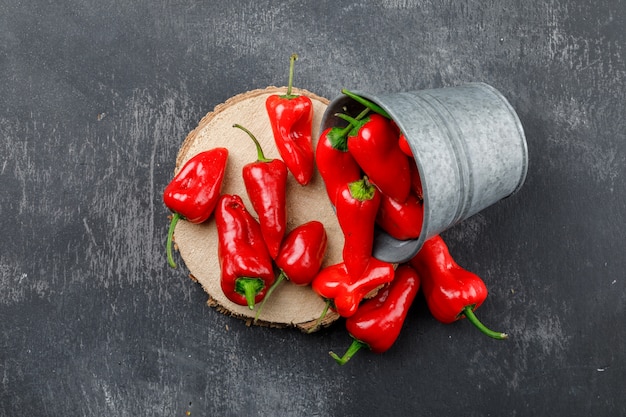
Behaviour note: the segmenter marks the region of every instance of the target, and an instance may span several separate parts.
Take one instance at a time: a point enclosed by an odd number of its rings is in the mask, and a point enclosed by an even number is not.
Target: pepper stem
[[[329,352],[330,356],[340,365],[343,365],[349,361],[353,355],[357,353],[360,349],[368,345],[356,339],[353,339],[353,341],[342,357],[340,357],[333,352]]]
[[[287,98],[293,98],[297,95],[293,95],[292,92],[293,81],[295,62],[298,58],[298,54],[294,53],[290,56],[290,62],[289,75],[287,92],[285,96],[282,97]]]
[[[312,333],[318,329],[321,325],[322,320],[324,319],[327,314],[332,302],[332,300],[330,299],[326,299],[326,303],[324,308],[321,314],[316,321],[314,326],[313,327],[309,329],[307,333]]]
[[[274,283],[268,290],[261,304],[258,309],[253,322],[256,323],[263,307],[265,303],[279,284],[287,278],[286,274],[281,269],[281,271]]]
[[[368,114],[370,110],[366,108],[354,118],[340,113],[334,115],[348,121],[348,125],[344,127],[333,127],[327,135],[328,140],[333,148],[346,153],[348,149],[347,144],[349,133],[354,129],[360,127],[360,120]]]
[[[463,315],[483,333],[488,336],[498,340],[507,339],[509,334],[493,331],[488,328],[478,319],[474,313],[473,306],[469,305],[464,308],[461,314]]]
[[[238,124],[233,124],[233,126],[232,127],[240,129],[247,133],[253,141],[256,147],[257,151],[257,160],[260,162],[271,162],[272,160],[265,157],[261,146],[258,140],[257,139],[249,130],[242,126]]]
[[[245,296],[248,307],[253,310],[255,306],[255,299],[257,294],[263,289],[265,285],[263,281],[259,278],[240,277],[236,279],[235,288],[236,292]]]
[[[347,126],[341,130],[341,135],[346,136],[355,126],[355,124],[358,124],[360,120],[364,117],[370,112],[370,108],[365,108],[362,112],[358,114],[355,118],[351,118],[350,120],[346,119],[343,118],[344,115],[340,113],[335,115],[336,116],[341,118],[349,122],[348,126]]]
[[[391,120],[391,117],[383,108],[376,104],[372,102],[345,89],[342,89],[341,92],[345,95],[349,97],[373,111]]]
[[[366,201],[370,200],[375,197],[376,190],[375,186],[370,182],[367,176],[364,176],[362,179],[349,183],[348,186],[351,196],[355,199],[359,201]]]
[[[166,250],[168,263],[171,268],[176,268],[177,266],[173,258],[172,249],[173,237],[175,228],[178,221],[182,216],[178,213],[174,212],[173,216],[172,216],[169,228],[167,237]]]
[[[336,113],[335,116],[340,118],[348,122],[351,129],[356,128],[358,128],[362,123],[359,119],[355,118],[343,113]]]

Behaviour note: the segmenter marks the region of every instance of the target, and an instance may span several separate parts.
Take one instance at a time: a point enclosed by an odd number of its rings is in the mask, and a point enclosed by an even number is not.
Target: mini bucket
[[[424,216],[421,234],[417,239],[400,241],[380,230],[376,232],[373,254],[376,258],[390,262],[404,262],[413,257],[421,248],[424,242],[519,190],[526,177],[528,166],[528,149],[523,128],[515,111],[503,95],[494,88],[484,83],[470,83],[454,87],[388,94],[377,94],[355,91],[357,95],[377,104],[387,112],[405,135],[413,153],[422,181],[424,204]],[[333,100],[329,105],[323,117],[321,131],[334,126],[345,126],[346,122],[334,114],[343,113],[355,117],[365,107],[343,94]]]

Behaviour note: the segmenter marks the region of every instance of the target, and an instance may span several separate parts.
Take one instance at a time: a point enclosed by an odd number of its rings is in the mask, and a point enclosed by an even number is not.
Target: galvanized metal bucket
[[[426,240],[442,232],[517,191],[524,183],[528,167],[528,149],[523,128],[515,111],[503,95],[494,88],[484,83],[472,83],[454,87],[388,94],[374,94],[358,91],[354,93],[377,104],[389,114],[405,135],[411,147],[422,181],[424,201],[424,217],[421,235],[417,239],[404,241],[397,240],[381,231],[377,231],[373,255],[379,259],[391,262],[403,262],[414,256]],[[344,113],[355,117],[364,107],[347,96],[342,95],[333,100],[329,105],[322,120],[321,131],[332,126],[344,126],[346,122],[334,115]]]

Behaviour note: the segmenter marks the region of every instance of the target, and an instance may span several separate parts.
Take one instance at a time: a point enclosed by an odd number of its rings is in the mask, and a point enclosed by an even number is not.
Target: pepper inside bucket
[[[421,181],[424,205],[422,228],[419,238],[405,240],[397,239],[380,229],[376,228],[373,256],[383,261],[400,263],[408,260],[418,252],[426,240],[439,234],[502,199],[510,196],[520,189],[526,177],[528,166],[528,149],[523,128],[515,111],[503,95],[494,88],[484,83],[471,83],[454,87],[387,94],[375,94],[363,92],[353,93],[377,105],[394,121],[406,138],[414,157]],[[364,105],[343,93],[330,103],[323,117],[321,130],[336,126],[346,126],[347,122],[336,114],[341,113],[354,117],[364,110]]]

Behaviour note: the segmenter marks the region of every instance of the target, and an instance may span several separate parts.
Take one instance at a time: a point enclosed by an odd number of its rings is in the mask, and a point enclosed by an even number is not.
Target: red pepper
[[[350,275],[356,279],[363,274],[371,257],[373,245],[375,221],[380,203],[380,192],[365,178],[343,185],[337,192],[335,204],[337,219],[344,235],[343,260]]]
[[[286,95],[272,95],[268,97],[265,103],[277,148],[282,158],[290,171],[301,185],[307,185],[313,174],[315,162],[312,141],[312,129],[313,107],[311,99],[306,96],[292,94],[293,72],[294,63],[298,55],[292,54],[290,61],[290,68],[288,89]]]
[[[379,188],[381,192],[401,202],[405,201],[410,191],[410,174],[408,157],[403,153],[398,144],[398,138],[395,129],[390,120],[379,114],[373,114],[361,121],[352,120],[354,128],[348,136],[348,149],[361,168],[374,184]]]
[[[410,159],[409,162],[410,173],[411,183],[411,192],[415,195],[421,200],[423,201],[423,190],[421,181],[421,177],[416,163],[414,159]]]
[[[265,157],[261,146],[255,136],[248,130],[240,125],[236,124],[232,126],[245,131],[255,143],[258,157],[256,162],[249,163],[244,166],[242,172],[244,182],[247,193],[252,205],[258,216],[264,239],[271,257],[276,258],[286,231],[287,225],[286,191],[287,181],[287,167],[281,159],[269,159]]]
[[[388,196],[384,195],[381,196],[381,201],[376,221],[380,228],[396,239],[401,240],[415,239],[419,237],[422,229],[424,209],[423,211],[423,201],[411,192],[405,202],[400,203]]]
[[[218,255],[221,272],[221,288],[228,299],[239,305],[248,305],[249,309],[254,309],[255,304],[261,301],[275,280],[272,261],[263,238],[260,225],[247,209],[239,196],[226,194],[219,199],[216,209],[215,216],[218,238]]]
[[[286,237],[278,256],[275,261],[281,271],[280,276],[283,276],[296,285],[303,286],[309,285],[320,270],[326,251],[328,238],[324,226],[321,222],[313,220],[303,224],[293,229]]]
[[[347,270],[345,263],[339,263],[323,268],[316,276],[311,285],[314,291],[323,298],[332,303],[332,307],[341,317],[349,317],[355,314],[359,305],[364,298],[373,291],[382,286],[392,281],[395,274],[393,265],[372,257],[368,264],[364,274],[357,279],[353,279]]]
[[[412,149],[411,148],[407,140],[405,135],[401,133],[398,139],[398,144],[403,153],[409,157],[413,157]]]
[[[330,355],[341,365],[345,364],[361,347],[368,347],[373,353],[382,353],[388,350],[398,338],[408,312],[419,290],[420,280],[416,271],[410,265],[404,264],[396,268],[394,280],[385,288],[379,291],[376,296],[363,302],[355,314],[346,319],[346,328],[354,340],[342,358],[330,351]]]
[[[168,262],[171,267],[176,267],[172,254],[172,246],[173,234],[176,224],[181,217],[192,223],[197,224],[206,221],[214,211],[220,194],[228,158],[228,150],[224,148],[215,148],[210,150],[199,153],[186,162],[178,173],[166,187],[163,196],[164,204],[174,213],[169,228],[167,240],[167,254]]]
[[[346,127],[337,127],[327,128],[321,135],[318,141],[315,157],[318,170],[324,182],[328,196],[334,206],[337,190],[345,184],[356,181],[361,178],[361,169],[354,159],[351,153],[348,152],[347,141],[347,136],[352,127],[351,125]]]
[[[259,316],[263,306],[277,286],[286,279],[298,286],[305,286],[310,284],[316,276],[320,269],[325,256],[328,241],[325,229],[321,222],[313,220],[303,224],[295,228],[286,236],[278,254],[275,260],[276,265],[280,270],[278,277],[272,286],[268,291],[262,303],[257,312],[255,321]]]
[[[417,271],[421,278],[423,292],[430,311],[435,319],[446,324],[454,322],[466,316],[475,326],[485,334],[496,339],[503,339],[508,337],[505,333],[496,332],[489,329],[477,319],[474,312],[485,300],[488,294],[487,288],[482,279],[475,274],[460,267],[451,256],[447,246],[441,237],[438,235],[426,241],[416,256],[409,262]]]

